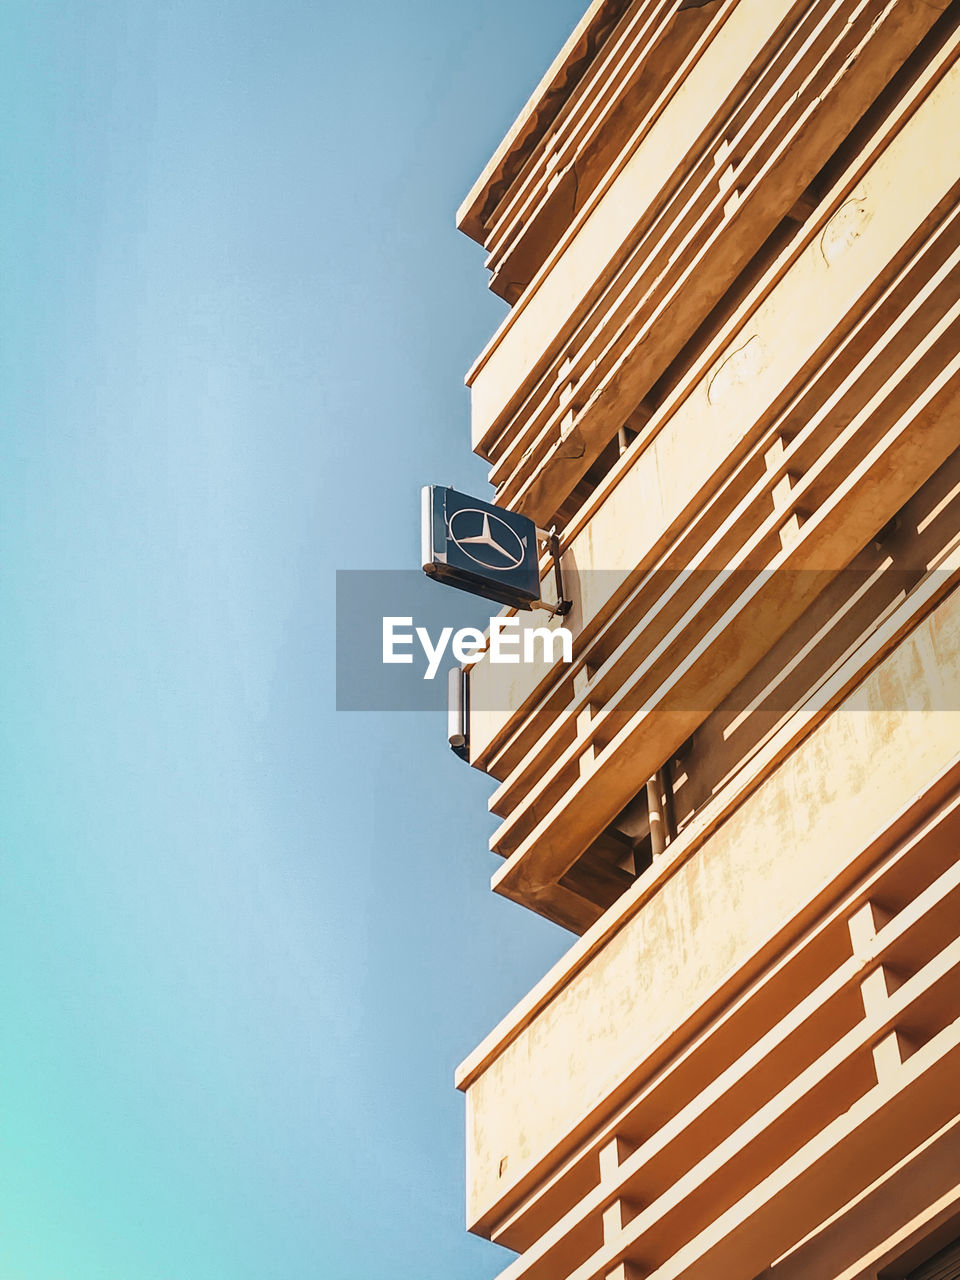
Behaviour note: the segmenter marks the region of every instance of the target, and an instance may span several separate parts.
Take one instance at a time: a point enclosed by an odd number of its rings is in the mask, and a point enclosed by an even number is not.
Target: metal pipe
[[[452,667],[448,673],[448,705],[447,726],[448,742],[452,750],[463,760],[469,761],[469,673],[458,665]]]
[[[659,857],[666,849],[666,833],[659,777],[659,773],[647,781],[646,788],[648,815],[652,854],[654,858]]]
[[[672,772],[672,762],[668,760],[658,773],[663,798],[663,810],[667,843],[672,843],[677,834]]]

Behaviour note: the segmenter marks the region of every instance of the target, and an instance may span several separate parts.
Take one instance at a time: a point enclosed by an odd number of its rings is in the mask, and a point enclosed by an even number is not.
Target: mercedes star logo
[[[475,508],[462,508],[453,513],[448,522],[449,537],[467,557],[485,569],[504,572],[517,568],[523,563],[526,550],[524,542],[505,520]]]

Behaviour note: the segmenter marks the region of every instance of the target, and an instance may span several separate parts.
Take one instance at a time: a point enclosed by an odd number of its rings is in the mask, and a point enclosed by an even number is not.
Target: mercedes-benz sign
[[[512,607],[527,609],[540,598],[537,534],[534,522],[527,517],[440,486],[425,486],[422,491],[422,566],[427,575],[456,587]]]

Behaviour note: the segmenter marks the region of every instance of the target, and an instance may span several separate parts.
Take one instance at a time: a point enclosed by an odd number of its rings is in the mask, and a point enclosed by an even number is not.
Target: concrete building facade
[[[960,204],[960,3],[955,0],[595,0],[461,207],[458,225],[486,248],[491,286],[511,308],[469,373],[473,449],[489,461],[496,502],[558,532],[575,654],[571,665],[493,666],[481,656],[470,668],[470,764],[495,778],[494,889],[577,934],[567,955],[459,1068],[466,1103],[468,1227],[516,1252],[501,1280],[945,1280],[960,1276]]]

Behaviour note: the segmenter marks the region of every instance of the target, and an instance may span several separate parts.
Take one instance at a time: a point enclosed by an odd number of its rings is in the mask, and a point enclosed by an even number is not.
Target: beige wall
[[[860,181],[823,202],[834,211],[773,289],[693,384],[650,443],[638,453],[596,511],[570,539],[563,561],[577,607],[566,623],[578,635],[601,619],[618,589],[713,490],[734,456],[769,418],[771,406],[781,402],[820,349],[852,321],[884,273],[951,189],[960,161],[960,65],[956,63]],[[471,672],[471,756],[479,763],[551,673],[543,664],[504,668],[480,659]],[[544,626],[543,614],[524,619],[524,625]]]
[[[741,0],[669,102],[661,116],[601,199],[584,213],[502,325],[467,376],[471,391],[473,447],[477,450],[514,395],[549,350],[556,337],[578,312],[617,258],[622,245],[629,240],[640,218],[654,206],[676,173],[683,170],[706,125],[741,81],[743,74],[790,13],[802,8],[793,0]]]
[[[853,857],[950,763],[960,746],[960,593],[954,593],[833,713],[604,947],[468,1087],[468,1198],[470,1222],[474,1222],[646,1060],[650,1053],[845,869]]]

